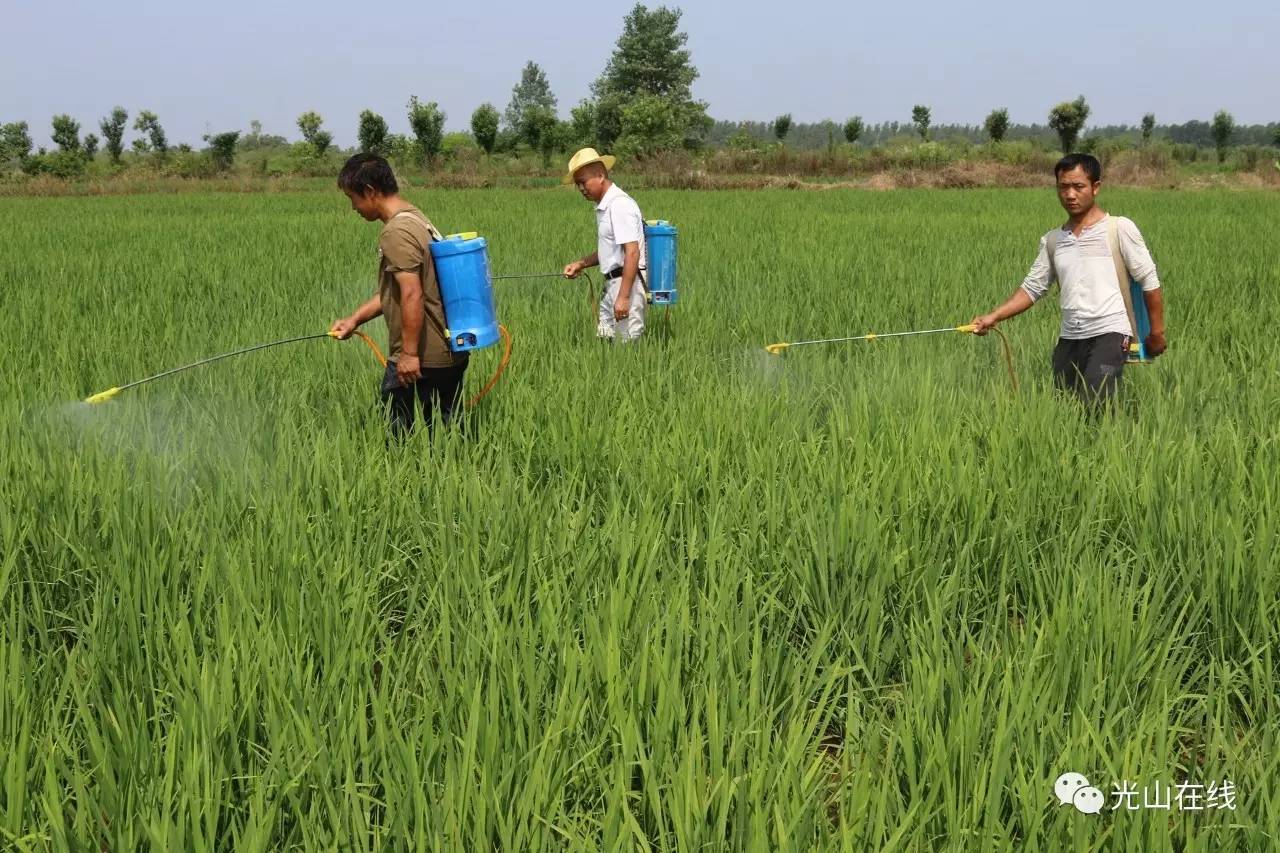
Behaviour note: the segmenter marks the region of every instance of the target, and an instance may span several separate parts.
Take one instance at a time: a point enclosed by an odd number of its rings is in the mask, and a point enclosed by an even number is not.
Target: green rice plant
[[[73,403],[94,391],[238,346],[321,330],[373,288],[376,236],[335,191],[269,195],[207,194],[0,200],[0,291],[9,329],[0,349],[0,740],[0,837],[9,849],[375,850],[1270,849],[1280,826],[1279,578],[1276,554],[1279,403],[1272,387],[1280,264],[1267,239],[1280,228],[1280,205],[1271,193],[1116,192],[1105,204],[1142,225],[1167,285],[1171,350],[1154,365],[1127,370],[1120,414],[1094,421],[1050,389],[1047,360],[1059,318],[1047,305],[1007,325],[1023,386],[1012,392],[994,340],[945,335],[764,354],[772,341],[963,324],[1022,278],[1038,237],[1061,217],[1051,193],[972,191],[637,193],[644,212],[680,226],[681,298],[667,335],[657,308],[648,340],[628,348],[595,342],[586,284],[553,280],[497,282],[500,314],[516,340],[511,368],[461,432],[422,433],[389,450],[376,397],[377,366],[362,347],[321,340],[226,361],[128,392],[99,408]],[[496,272],[553,271],[594,243],[592,212],[571,191],[409,192],[443,229],[485,233]],[[1110,783],[1234,780],[1236,809],[1078,812],[1053,796],[1054,779],[1068,769]],[[497,358],[476,354],[468,382],[478,386]]]

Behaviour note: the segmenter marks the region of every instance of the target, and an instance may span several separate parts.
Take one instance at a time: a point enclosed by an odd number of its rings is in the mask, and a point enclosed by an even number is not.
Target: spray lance
[[[948,333],[976,334],[976,327],[973,323],[957,326],[932,329],[885,333],[868,333],[863,335],[773,343],[765,346],[765,350],[772,355],[781,355],[785,350],[794,347],[861,341],[873,342],[883,338],[891,338]],[[992,328],[1000,337],[1004,356],[1012,387],[1016,392],[1018,385],[1013,363],[1011,348],[1005,335],[997,326]]]
[[[490,279],[486,241],[474,232],[449,235],[433,241],[430,247],[437,274],[445,314],[447,343],[453,352],[464,352],[487,347],[501,340],[505,346],[497,369],[480,391],[468,401],[468,406],[475,406],[497,383],[510,361],[511,337],[506,328],[498,323]],[[319,339],[336,338],[336,333],[331,331],[294,337],[247,347],[210,357],[93,394],[83,401],[88,404],[98,404],[109,401],[125,390],[225,359],[278,346]],[[363,340],[384,368],[388,361],[372,339],[357,330],[352,334]]]
[[[334,332],[324,332],[264,343],[205,358],[189,364],[178,367],[99,392],[88,397],[83,402],[90,404],[98,404],[109,401],[125,390],[146,384],[195,368],[235,356],[283,345],[324,338],[337,338]],[[381,363],[385,366],[386,360],[374,342],[366,335],[360,332],[355,332],[372,350]]]

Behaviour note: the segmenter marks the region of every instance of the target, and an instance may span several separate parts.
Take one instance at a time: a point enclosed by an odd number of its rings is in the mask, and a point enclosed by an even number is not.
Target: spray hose
[[[976,327],[973,323],[958,326],[924,330],[887,333],[868,333],[864,335],[776,343],[767,345],[764,350],[774,355],[781,355],[784,350],[793,347],[854,341],[864,341],[873,342],[882,338],[900,337],[944,333],[976,334]],[[1018,383],[1010,344],[1003,331],[997,327],[992,327],[1001,340],[1003,355],[1013,390],[1018,391]]]
[[[590,323],[591,328],[594,329],[596,324],[597,294],[596,284],[589,271],[584,269],[579,273],[586,278],[588,285],[587,289]],[[508,280],[554,278],[567,278],[563,273],[521,273],[493,276],[493,280]],[[668,308],[664,313],[664,321],[666,328],[666,334],[671,335],[671,312]]]
[[[235,356],[283,345],[325,338],[337,338],[337,334],[331,331],[284,339],[256,345],[213,356],[99,392],[84,399],[86,404],[98,404],[110,400],[125,390],[145,384],[188,370]],[[491,391],[505,371],[510,359],[512,344],[511,335],[505,327],[500,325],[499,329],[504,345],[502,355],[497,369],[480,391],[467,402],[468,407],[473,407]],[[353,335],[364,341],[380,364],[385,370],[388,360],[373,340],[365,333],[354,331]]]
[[[587,280],[587,292],[591,327],[594,329],[596,321],[595,313],[597,296],[596,284],[589,270],[584,269],[579,273]],[[554,278],[562,279],[567,278],[562,271],[553,273],[522,273],[493,276],[493,280],[545,279]]]

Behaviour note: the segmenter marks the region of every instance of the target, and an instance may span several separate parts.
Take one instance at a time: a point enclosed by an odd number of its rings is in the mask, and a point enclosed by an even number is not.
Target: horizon
[[[10,13],[11,48],[0,59],[0,122],[27,121],[36,146],[50,147],[51,117],[66,112],[81,124],[81,134],[98,133],[98,121],[119,104],[134,118],[144,108],[157,114],[173,144],[198,144],[204,134],[248,129],[252,120],[262,121],[263,133],[297,139],[296,116],[311,109],[320,113],[339,147],[353,146],[359,111],[370,108],[386,118],[392,133],[408,132],[405,105],[411,95],[441,104],[448,132],[468,131],[471,112],[484,101],[504,110],[526,61],[535,61],[546,71],[563,119],[603,69],[630,4],[583,10],[558,1],[535,10],[514,4],[431,13],[419,6],[394,0],[377,11],[395,26],[380,32],[368,15],[352,16],[330,2],[298,11],[231,1],[218,8],[176,9],[148,0],[110,9],[72,0],[55,14],[43,6],[23,6]],[[1088,37],[1067,29],[1060,38],[1043,38],[1063,26],[1052,9],[1028,9],[1000,0],[980,14],[948,7],[926,17],[911,9],[856,10],[828,2],[813,2],[785,17],[762,18],[772,7],[749,1],[730,20],[708,4],[683,5],[681,24],[698,77],[692,90],[719,122],[768,122],[788,112],[799,125],[860,115],[868,125],[909,121],[912,104],[930,105],[935,125],[980,125],[991,109],[1006,107],[1013,125],[1044,124],[1052,105],[1083,94],[1092,106],[1089,127],[1135,125],[1150,111],[1161,125],[1210,120],[1218,108],[1230,111],[1239,125],[1267,125],[1280,119],[1264,81],[1280,79],[1280,57],[1266,47],[1280,40],[1280,19],[1258,3],[1237,3],[1210,20],[1177,14],[1148,0],[1109,12],[1105,27]],[[1136,56],[1132,72],[1119,75],[1110,56]],[[351,41],[348,47],[328,46],[336,31]],[[169,31],[185,33],[183,42],[164,40]]]

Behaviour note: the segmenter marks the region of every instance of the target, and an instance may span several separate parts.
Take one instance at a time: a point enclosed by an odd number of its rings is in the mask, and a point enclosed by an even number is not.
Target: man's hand
[[[625,319],[629,316],[630,307],[629,305],[630,299],[620,295],[616,298],[613,309],[614,317],[615,322],[619,322]]]
[[[407,387],[420,379],[422,374],[419,356],[402,353],[397,360],[396,365],[397,375],[402,385]]]
[[[981,336],[986,335],[988,331],[996,326],[999,321],[995,313],[975,316],[971,322],[974,327],[974,334]]]
[[[347,317],[334,322],[329,331],[339,340],[345,340],[351,337],[359,325],[353,317]]]
[[[1146,354],[1153,358],[1162,354],[1167,350],[1167,342],[1163,331],[1152,331],[1146,338],[1144,342],[1145,350]]]
[[[577,277],[586,266],[581,260],[569,263],[565,266],[562,274],[567,278],[572,279]]]

